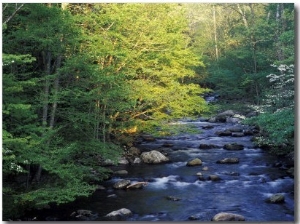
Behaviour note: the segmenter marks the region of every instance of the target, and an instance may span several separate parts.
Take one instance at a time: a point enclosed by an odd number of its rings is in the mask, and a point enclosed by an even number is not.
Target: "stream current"
[[[88,209],[98,214],[93,221],[105,220],[104,216],[112,211],[126,208],[132,211],[134,215],[125,220],[130,221],[187,221],[191,220],[204,221],[210,221],[213,216],[220,212],[228,212],[243,215],[247,221],[294,221],[294,179],[288,176],[285,170],[278,169],[273,165],[277,158],[254,146],[251,140],[251,136],[236,137],[226,136],[219,137],[215,132],[219,130],[224,130],[236,126],[236,124],[226,123],[210,123],[202,121],[176,122],[174,125],[189,124],[202,131],[198,134],[180,134],[175,136],[159,138],[152,142],[142,142],[137,146],[142,152],[146,151],[155,150],[165,153],[171,162],[162,164],[147,164],[121,165],[113,168],[118,170],[125,169],[129,172],[127,176],[115,176],[103,184],[106,189],[97,191],[87,199],[79,199],[72,203],[47,211],[39,220],[49,220],[52,216],[57,220],[70,220],[70,214],[79,209]],[[122,179],[128,179],[132,181],[145,181],[149,184],[142,189],[130,190],[114,190],[112,185]],[[280,204],[265,203],[266,199],[276,193],[284,194],[285,202]],[[239,164],[217,164],[216,161],[228,157],[239,157]],[[236,143],[244,145],[244,149],[236,151],[226,150],[222,146],[228,143]],[[201,180],[196,176],[199,171],[206,178],[212,174],[220,176],[221,181]],[[185,163],[194,158],[199,158],[203,161],[201,166],[189,167]],[[199,144],[213,144],[221,147],[209,149],[199,149]],[[203,129],[209,125],[211,129]],[[206,166],[209,170],[201,170]],[[171,196],[174,200],[167,200]]]

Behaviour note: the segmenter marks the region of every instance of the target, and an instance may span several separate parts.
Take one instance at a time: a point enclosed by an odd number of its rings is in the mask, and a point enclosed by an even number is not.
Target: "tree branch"
[[[15,15],[24,5],[24,3],[22,4],[17,8],[16,9],[3,23],[4,24],[8,23]]]

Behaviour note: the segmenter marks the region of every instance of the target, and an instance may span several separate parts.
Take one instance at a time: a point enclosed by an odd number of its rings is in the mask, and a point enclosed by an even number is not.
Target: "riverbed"
[[[178,122],[173,125],[191,125],[200,132],[196,134],[184,133],[174,136],[158,138],[153,141],[141,141],[137,147],[142,151],[158,150],[163,153],[169,158],[171,162],[160,164],[142,164],[120,165],[112,169],[117,170],[128,170],[128,175],[117,175],[103,183],[105,190],[98,190],[88,198],[81,198],[72,203],[35,214],[38,220],[75,220],[70,217],[71,213],[79,209],[84,209],[92,211],[94,215],[92,221],[98,221],[105,220],[104,216],[111,212],[123,208],[127,208],[134,214],[124,220],[131,221],[210,221],[214,215],[220,212],[229,212],[244,216],[247,221],[259,222],[264,221],[294,221],[294,179],[288,175],[285,169],[281,169],[274,165],[278,161],[276,157],[259,148],[256,148],[251,140],[252,136],[248,135],[236,137],[230,136],[221,136],[217,133],[225,130],[239,128],[245,129],[248,127],[232,123],[210,123],[205,121],[197,120],[195,121]],[[113,188],[113,184],[122,179],[127,179],[133,182],[143,181],[149,184],[142,189],[130,190],[117,190]],[[266,202],[267,198],[276,193],[284,195],[285,203],[274,204]],[[241,150],[225,150],[224,144],[238,143],[245,147]],[[221,159],[234,157],[239,159],[239,163],[229,164],[221,164],[216,162]],[[188,161],[195,158],[201,159],[203,165],[191,167],[186,165]],[[209,149],[199,149],[200,144],[212,145],[216,146]],[[215,181],[209,179],[209,175],[217,175],[221,180]],[[199,171],[203,175],[199,179]]]

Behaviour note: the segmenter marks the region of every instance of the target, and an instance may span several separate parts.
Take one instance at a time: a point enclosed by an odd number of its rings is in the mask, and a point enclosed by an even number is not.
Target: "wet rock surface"
[[[215,215],[212,219],[212,221],[245,221],[245,217],[241,215],[231,213],[221,212],[223,213],[219,213]]]

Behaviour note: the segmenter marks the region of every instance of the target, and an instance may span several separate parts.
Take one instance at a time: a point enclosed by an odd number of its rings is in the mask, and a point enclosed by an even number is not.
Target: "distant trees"
[[[256,139],[259,145],[268,144],[276,154],[284,154],[293,150],[294,144],[294,85],[293,81],[294,49],[294,4],[277,3],[271,4],[256,4],[252,3],[234,4],[208,4],[202,5],[192,4],[189,9],[191,31],[190,33],[197,53],[202,55],[204,62],[207,66],[207,70],[202,72],[206,76],[204,83],[220,94],[223,100],[232,102],[240,101],[261,113],[258,117],[248,120],[247,124],[256,124],[262,129],[263,137]]]
[[[229,4],[205,4],[206,7],[200,7],[203,5],[192,4],[189,9],[190,15],[190,23],[193,28],[191,34],[195,46],[195,50],[203,56],[204,62],[207,65],[206,84],[211,87],[221,95],[224,99],[247,100],[249,103],[258,105],[262,103],[262,99],[266,90],[270,87],[266,76],[272,72],[270,65],[275,63],[276,65],[285,64],[289,65],[294,63],[294,21],[293,17],[294,13],[294,5],[281,3],[277,4],[257,4],[253,3],[235,4],[227,3]],[[218,44],[218,56],[217,58],[215,44],[217,36]]]

